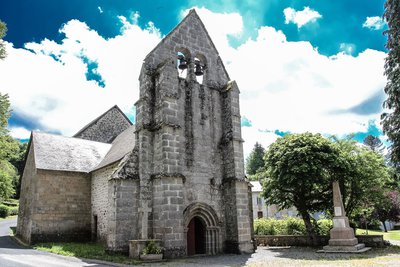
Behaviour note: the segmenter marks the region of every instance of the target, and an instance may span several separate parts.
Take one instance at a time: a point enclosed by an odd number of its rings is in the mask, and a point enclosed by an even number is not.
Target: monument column
[[[330,232],[330,236],[329,245],[323,247],[323,252],[360,252],[364,252],[370,249],[370,248],[361,243],[359,244],[357,239],[355,236],[353,228],[349,227],[349,222],[345,212],[341,194],[338,180],[332,183],[333,189],[333,200],[334,208],[333,227]]]

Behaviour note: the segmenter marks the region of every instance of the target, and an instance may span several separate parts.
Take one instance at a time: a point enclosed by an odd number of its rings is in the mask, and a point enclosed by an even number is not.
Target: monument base
[[[317,251],[317,252],[332,253],[362,253],[367,251],[371,249],[370,247],[364,247],[366,246],[362,243],[358,243],[360,244],[352,245],[337,245],[339,246],[330,245],[324,246],[322,250]]]

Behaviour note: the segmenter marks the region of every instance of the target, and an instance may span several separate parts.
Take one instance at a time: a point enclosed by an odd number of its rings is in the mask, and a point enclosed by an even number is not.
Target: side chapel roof
[[[121,159],[127,154],[133,150],[135,146],[135,125],[133,125],[127,129],[115,138],[115,140],[113,141],[111,149],[108,152],[104,158],[93,170],[96,170],[111,164]]]
[[[36,169],[67,171],[82,172],[89,172],[100,163],[110,149],[112,145],[93,141],[76,138],[67,137],[39,132],[33,131],[31,138],[31,142],[33,145]]]

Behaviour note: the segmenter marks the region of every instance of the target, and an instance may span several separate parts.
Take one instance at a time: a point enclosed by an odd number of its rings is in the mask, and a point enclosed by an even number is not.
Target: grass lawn
[[[376,230],[368,230],[368,235],[383,235],[385,241],[386,240],[396,240],[400,241],[400,230],[393,230],[389,231],[386,233],[382,231]],[[364,229],[356,229],[356,234],[359,235],[364,235],[366,234],[366,230]]]
[[[32,246],[38,250],[45,251],[61,255],[77,257],[89,259],[95,259],[100,260],[120,263],[125,264],[135,264],[139,263],[139,261],[132,259],[127,256],[122,255],[118,254],[107,254],[101,244],[93,243],[42,243]]]

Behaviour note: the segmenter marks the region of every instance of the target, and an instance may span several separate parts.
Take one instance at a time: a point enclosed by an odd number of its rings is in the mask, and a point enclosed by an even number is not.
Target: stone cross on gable
[[[138,210],[141,216],[141,239],[147,239],[148,237],[148,221],[149,213],[153,212],[152,211],[152,209],[148,207],[148,201],[143,201],[142,203],[142,207],[138,208]]]

